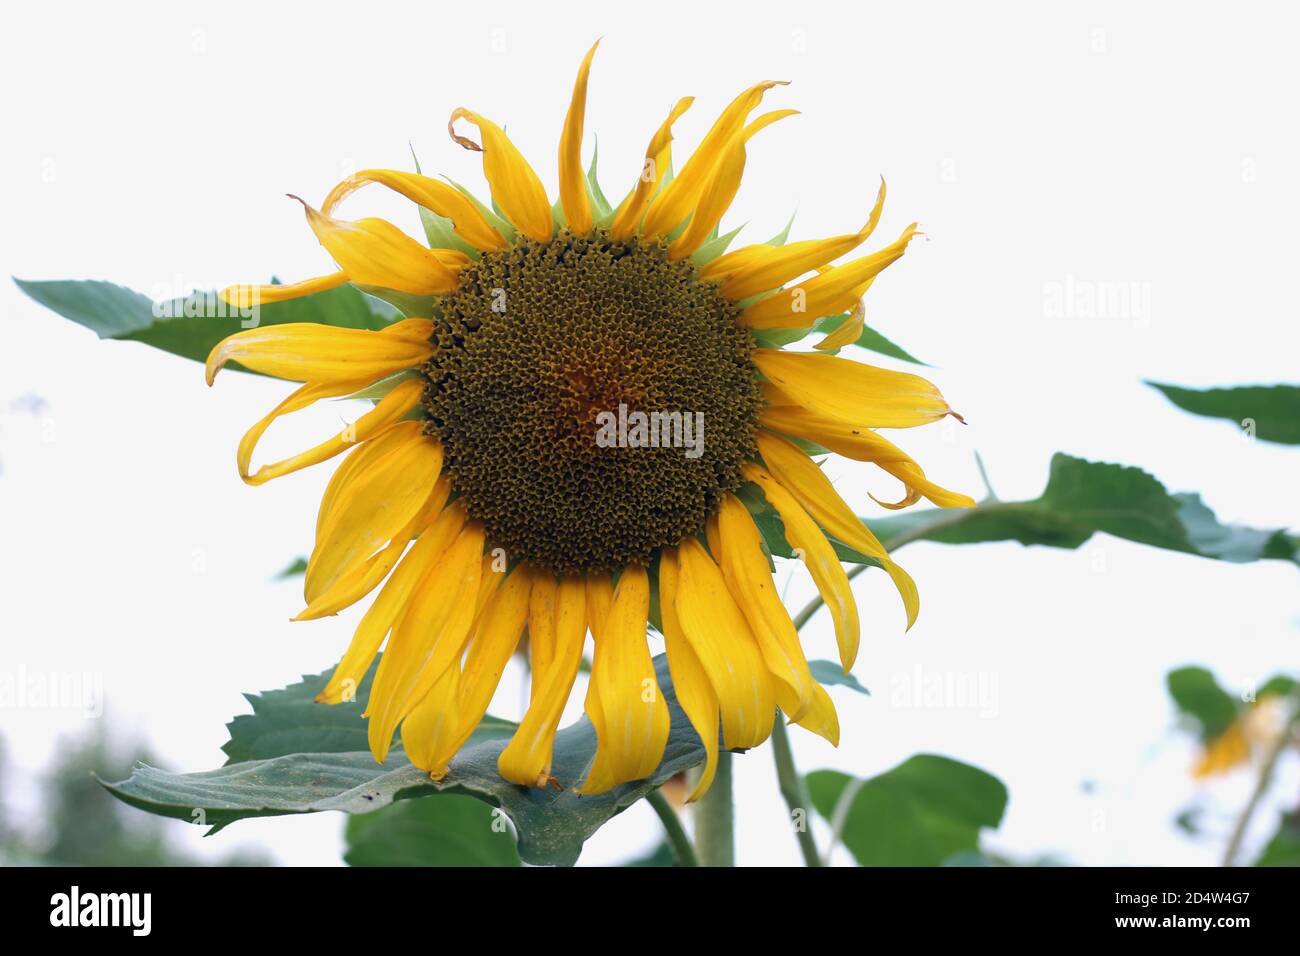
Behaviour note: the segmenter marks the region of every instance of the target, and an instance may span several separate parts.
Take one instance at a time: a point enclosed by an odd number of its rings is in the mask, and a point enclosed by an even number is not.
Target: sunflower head
[[[498,125],[467,108],[453,111],[448,127],[454,142],[481,154],[491,206],[450,182],[396,170],[367,169],[336,185],[318,209],[304,203],[308,224],[339,270],[289,286],[233,287],[222,293],[239,306],[295,298],[348,282],[403,306],[407,317],[379,331],[277,324],[238,333],[219,344],[208,359],[208,382],[228,361],[303,384],[247,433],[237,453],[240,475],[254,485],[345,453],[324,494],[305,582],[304,620],[337,613],[379,589],[319,701],[344,701],[383,648],[366,711],[373,755],[384,762],[399,725],[406,757],[438,779],[482,718],[507,662],[526,632],[531,684],[529,708],[499,762],[502,775],[523,786],[549,785],[553,739],[591,634],[594,650],[585,708],[597,732],[598,753],[583,779],[558,782],[592,793],[650,775],[662,759],[670,722],[646,640],[653,602],[679,703],[702,740],[708,759],[695,795],[709,786],[719,746],[744,750],[766,740],[777,712],[836,743],[840,730],[830,698],[812,677],[790,617],[775,594],[768,553],[751,508],[774,513],[832,612],[843,667],[851,667],[858,645],[857,607],[832,541],[864,554],[890,573],[912,623],[919,605],[915,585],[838,495],[809,453],[824,451],[875,464],[905,486],[896,508],[925,498],[944,507],[974,503],[929,481],[917,463],[875,430],[923,425],[953,413],[935,387],[918,376],[859,364],[834,354],[863,330],[862,295],[916,234],[914,223],[885,248],[835,265],[869,239],[882,215],[883,184],[862,228],[826,239],[752,244],[729,252],[718,227],[739,189],[750,139],[794,111],[755,112],[777,81],[754,84],[730,102],[674,176],[672,127],[694,101],[680,99],[650,138],[643,161],[618,205],[610,204],[581,163],[587,83],[595,46],[582,62],[560,138],[558,202]],[[343,432],[290,459],[252,469],[254,447],[275,419],[319,400],[360,394],[376,404]],[[337,206],[370,183],[395,190],[423,208],[428,246],[381,219],[338,219]],[[785,351],[773,343],[798,341],[828,316],[831,330],[812,352]]]

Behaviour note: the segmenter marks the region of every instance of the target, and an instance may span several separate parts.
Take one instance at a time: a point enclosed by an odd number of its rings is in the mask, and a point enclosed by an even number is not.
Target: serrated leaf
[[[214,346],[227,336],[243,330],[245,320],[235,309],[217,301],[214,293],[197,293],[187,298],[156,304],[145,295],[111,283],[97,280],[15,281],[19,288],[32,299],[56,313],[94,331],[101,338],[137,341],[171,353],[203,363]],[[300,322],[310,322],[349,328],[382,329],[398,317],[396,311],[366,296],[349,284],[298,299],[259,305],[258,326]]]
[[[1233,562],[1274,559],[1300,563],[1299,540],[1287,532],[1221,524],[1196,495],[1172,495],[1155,478],[1140,468],[1088,461],[1060,453],[1053,457],[1047,486],[1040,498],[1019,502],[986,501],[971,509],[928,509],[865,521],[888,549],[907,541],[926,540],[956,545],[1010,540],[1073,550],[1099,532],[1160,548]]]
[[[444,794],[435,799],[404,800],[375,813],[349,816],[345,832],[347,847],[343,861],[354,867],[391,866],[476,867],[481,866],[507,867],[520,866],[520,861],[513,834],[488,803],[466,796]]]
[[[1200,390],[1149,381],[1147,383],[1161,392],[1176,406],[1196,415],[1227,420],[1261,440],[1286,444],[1300,444],[1300,386],[1283,384],[1268,386],[1249,386]]]
[[[570,865],[577,860],[584,841],[608,820],[677,773],[703,762],[704,748],[676,701],[664,655],[654,659],[658,680],[670,710],[671,730],[662,763],[648,779],[619,786],[603,794],[579,795],[572,790],[585,777],[596,751],[595,729],[585,718],[556,734],[552,772],[560,789],[523,788],[507,782],[497,774],[497,760],[506,742],[500,738],[479,741],[463,748],[452,761],[447,776],[436,784],[396,751],[384,766],[377,765],[368,751],[341,753],[292,753],[265,759],[244,760],[202,773],[174,774],[141,765],[125,782],[103,784],[116,797],[147,812],[212,825],[218,829],[242,818],[337,810],[349,813],[369,813],[403,800],[458,792],[500,807],[516,826],[519,855],[525,862],[542,865]],[[237,753],[250,748],[249,738],[273,752],[288,738],[273,732],[247,737],[243,728]],[[310,691],[310,678],[304,690],[284,689],[296,698]]]
[[[999,779],[978,768],[938,755],[916,755],[884,774],[859,782],[837,771],[819,771],[808,775],[807,784],[815,807],[827,820],[832,820],[841,797],[850,785],[858,786],[844,819],[841,839],[861,866],[940,866],[958,853],[977,851],[981,829],[999,827],[1007,802],[1007,790]]]

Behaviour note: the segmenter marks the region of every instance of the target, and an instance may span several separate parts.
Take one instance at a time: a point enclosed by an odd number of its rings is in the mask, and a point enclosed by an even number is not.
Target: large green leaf
[[[105,281],[81,280],[31,281],[14,279],[21,290],[37,302],[105,338],[137,341],[202,363],[212,348],[228,335],[243,330],[246,320],[210,293],[196,293],[187,298],[157,304],[145,295]],[[396,316],[395,310],[347,285],[301,298],[258,306],[257,322],[258,326],[304,322],[352,328],[379,329],[389,324]]]
[[[1208,741],[1218,736],[1234,722],[1241,707],[1237,699],[1221,687],[1209,670],[1201,667],[1189,666],[1170,671],[1166,676],[1167,689],[1180,713],[1194,720],[1200,727],[1202,740]]]
[[[825,818],[834,822],[837,806],[849,785],[857,788],[843,818],[842,841],[862,866],[939,866],[961,851],[977,851],[980,830],[1000,826],[1008,798],[1005,786],[995,777],[974,767],[942,756],[921,754],[880,775],[861,782],[837,771],[818,771],[808,775],[807,782],[814,806]]]
[[[444,794],[435,799],[405,800],[374,813],[349,816],[346,828],[347,848],[343,860],[353,866],[519,866],[520,860],[513,834],[498,811],[487,803],[467,796]]]
[[[1193,414],[1228,420],[1255,437],[1267,441],[1288,444],[1300,444],[1300,385],[1251,386],[1197,390],[1150,381],[1146,383],[1162,392],[1173,404]]]
[[[1063,548],[1077,548],[1098,532],[1156,547],[1234,562],[1274,559],[1300,563],[1300,540],[1283,530],[1265,530],[1221,524],[1196,494],[1171,494],[1155,478],[1139,468],[1089,461],[1058,453],[1052,460],[1047,488],[1037,499],[1018,502],[986,501],[971,509],[919,510],[866,522],[888,548],[916,540],[963,544],[1010,540]]]
[[[703,747],[676,700],[664,656],[655,660],[658,680],[670,710],[671,731],[662,763],[649,778],[594,795],[580,795],[573,791],[585,776],[597,749],[594,728],[585,718],[556,734],[552,772],[560,787],[553,789],[523,788],[504,781],[497,772],[497,761],[506,741],[494,734],[465,746],[452,761],[447,777],[436,783],[396,751],[384,766],[376,765],[368,750],[330,753],[319,752],[287,753],[264,759],[244,759],[211,771],[177,775],[141,765],[125,782],[104,784],[117,797],[148,812],[211,825],[218,829],[242,818],[336,810],[354,814],[373,812],[401,800],[450,793],[466,794],[501,808],[516,826],[520,858],[532,864],[571,865],[579,856],[583,842],[605,822],[675,774],[704,761]],[[235,753],[275,752],[305,729],[291,719],[319,677],[261,697],[261,709],[231,731]],[[341,737],[330,731],[323,736],[342,745]],[[266,731],[249,722],[267,720]]]

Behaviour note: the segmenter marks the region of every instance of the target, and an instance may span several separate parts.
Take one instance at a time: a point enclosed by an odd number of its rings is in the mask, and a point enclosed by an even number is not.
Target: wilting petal
[[[686,639],[699,660],[719,700],[724,742],[729,749],[749,749],[762,743],[770,734],[776,707],[773,681],[744,616],[731,596],[720,569],[694,537],[682,541],[677,553],[678,564],[677,615]]]
[[[380,331],[343,328],[314,323],[289,323],[262,326],[232,334],[214,347],[206,362],[206,381],[211,386],[219,370],[232,360],[254,371],[291,381],[323,383],[332,382],[372,382],[405,369],[418,366],[430,357],[435,349],[428,341],[434,327],[430,320],[406,320],[401,331],[392,333],[396,326]],[[420,324],[425,331],[423,339],[416,337],[407,322]]]
[[[776,593],[773,580],[757,529],[747,509],[734,495],[726,493],[717,516],[722,548],[714,550],[730,592],[747,620],[769,670],[777,682],[775,688],[778,706],[792,719],[801,719],[811,707],[814,681],[789,614]]]
[[[839,326],[813,346],[819,351],[834,351],[855,343],[861,337],[865,324],[865,302],[860,296],[858,301],[849,317]],[[874,279],[867,282],[861,290],[864,295]]]
[[[462,596],[478,592],[485,532],[479,523],[470,521],[418,587],[391,638],[377,670],[367,710],[369,744],[377,762],[384,763],[395,728],[461,656],[473,622],[474,605]]]
[[[824,738],[834,746],[838,746],[840,730],[837,713],[829,695],[820,684],[814,684],[813,701],[808,713],[802,718],[792,722]]]
[[[600,40],[596,41],[583,60],[575,83],[559,146],[559,172],[560,198],[568,227],[574,234],[583,235],[591,231],[593,225],[585,175],[581,160],[581,149],[584,131],[585,112],[589,71]]]
[[[276,478],[327,460],[366,440],[399,421],[418,405],[423,391],[423,380],[411,379],[401,383],[374,407],[329,440],[295,456],[260,468],[254,473],[249,473],[253,451],[265,430],[276,417],[304,406],[320,397],[336,394],[337,383],[320,386],[309,384],[302,387],[251,429],[240,442],[237,459],[240,476],[248,484],[259,485]]]
[[[882,427],[905,428],[931,423],[954,413],[936,387],[924,378],[913,374],[893,371],[835,356],[760,348],[753,351],[753,361],[762,374],[801,405],[821,415],[860,427]]]
[[[222,300],[238,308],[254,308],[260,305],[296,299],[341,286],[349,281],[345,272],[340,271],[335,273],[290,284],[241,285],[233,285],[221,290],[218,294]]]
[[[646,625],[649,603],[648,575],[643,567],[631,565],[621,573],[607,617],[597,636],[591,681],[600,704],[601,720],[595,724],[598,738],[597,765],[603,762],[608,769],[608,777],[603,773],[590,775],[578,791],[584,793],[595,792],[594,786],[614,785],[648,777],[660,764],[670,728],[668,707],[657,681],[646,641]]]
[[[913,579],[896,564],[876,537],[841,498],[823,471],[800,449],[792,443],[776,435],[761,430],[755,433],[759,451],[776,481],[797,500],[813,519],[833,537],[863,554],[878,560],[892,579],[904,603],[908,629],[914,624],[919,610],[919,595]]]
[[[568,576],[548,591],[548,598],[539,609],[539,614],[550,612],[546,627],[549,646],[543,662],[533,659],[533,693],[526,713],[513,737],[500,756],[498,766],[501,776],[525,786],[545,786],[550,778],[554,737],[577,674],[586,634],[585,581],[580,577]],[[534,648],[533,613],[530,601],[530,651]],[[548,573],[538,580],[553,580],[553,576]]]
[[[394,225],[382,219],[368,218],[352,221],[336,219],[320,213],[301,200],[309,224],[321,244],[354,283],[391,289],[417,295],[445,294],[456,290],[459,268],[470,261],[464,254],[450,250],[431,250],[408,236]]]
[[[678,579],[677,555],[675,549],[666,549],[661,555],[659,570],[660,609],[669,668],[678,702],[699,736],[706,753],[704,768],[688,802],[694,801],[709,789],[717,768],[720,729],[718,698],[699,659],[684,634],[676,610]]]
[[[768,405],[759,410],[759,421],[764,427],[784,434],[807,439],[849,459],[874,463],[904,483],[909,489],[908,497],[900,505],[905,506],[924,496],[939,507],[974,507],[975,501],[968,496],[947,490],[928,480],[919,465],[898,447],[870,429],[857,427],[820,415],[797,405]],[[886,508],[895,506],[881,502]]]
[[[459,668],[450,666],[402,722],[401,744],[412,764],[428,773],[435,781],[445,776],[450,755],[444,757],[459,728],[458,695],[460,676]]]
[[[842,665],[847,674],[856,659],[860,637],[859,619],[850,583],[837,556],[822,531],[791,495],[774,480],[768,472],[757,465],[745,464],[741,470],[746,479],[757,484],[769,502],[780,515],[789,543],[800,552],[834,621]]]
[[[483,251],[501,250],[507,246],[504,238],[484,217],[466,196],[448,184],[417,173],[380,169],[366,169],[353,175],[336,185],[322,205],[322,214],[328,216],[344,198],[368,183],[381,184],[403,195],[417,204],[452,222],[455,232],[467,242]]]
[[[780,291],[749,306],[741,315],[741,322],[752,328],[761,329],[809,327],[819,317],[836,314],[851,308],[860,296],[860,287],[902,256],[916,231],[916,223],[909,225],[900,238],[880,251],[827,270],[800,285]]]
[[[363,562],[391,540],[417,513],[426,502],[440,474],[443,458],[441,443],[425,435],[417,427],[393,451],[356,476],[340,490],[329,515],[320,530],[305,574],[305,594],[310,604],[352,567]]]
[[[484,173],[488,181],[494,201],[514,226],[530,238],[540,242],[548,240],[552,232],[551,207],[540,179],[500,127],[478,114],[459,107],[452,113],[448,123],[448,130],[453,139],[465,148],[483,153]],[[482,146],[455,133],[454,123],[462,117],[477,126],[483,140]]]
[[[669,169],[672,137],[671,130],[673,124],[693,103],[694,97],[684,97],[678,101],[669,115],[653,136],[646,151],[644,164],[633,191],[618,208],[610,228],[612,238],[622,241],[631,237],[636,231],[647,207]]]
[[[810,240],[778,246],[760,246],[757,253],[749,257],[749,261],[739,268],[729,268],[727,264],[715,269],[715,273],[726,272],[726,277],[719,288],[722,294],[739,301],[777,287],[806,273],[823,267],[856,248],[870,236],[879,220],[885,193],[883,180],[877,203],[866,223],[859,232],[821,240]]]
[[[414,590],[459,534],[465,522],[464,503],[456,502],[446,508],[424,533],[401,561],[360,623],[346,652],[323,691],[315,698],[316,702],[333,704],[354,699],[356,690],[388,633],[401,617]]]
[[[757,107],[766,91],[777,85],[783,85],[781,81],[765,81],[744,91],[723,111],[678,175],[653,200],[643,222],[642,233],[647,240],[654,240],[670,233],[694,211],[709,181],[714,168],[737,132],[742,131],[751,112]]]

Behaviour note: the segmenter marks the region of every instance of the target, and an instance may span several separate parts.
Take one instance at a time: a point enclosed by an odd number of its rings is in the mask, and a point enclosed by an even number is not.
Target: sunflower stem
[[[735,865],[734,842],[734,818],[732,753],[722,750],[719,754],[715,777],[710,788],[694,805],[694,821],[695,843],[700,866],[708,867],[731,867]]]
[[[795,766],[793,755],[784,715],[778,712],[771,736],[779,790],[789,809],[790,817],[789,823],[794,830],[805,864],[810,867],[824,866],[809,826],[811,811],[811,799],[805,782]]]
[[[1293,735],[1300,726],[1300,700],[1295,700],[1293,696],[1294,707],[1277,738],[1269,745],[1248,802],[1236,821],[1223,857],[1222,867],[1231,867],[1235,865],[1250,823],[1256,811],[1272,782],[1274,772],[1282,754],[1293,741]]]
[[[664,828],[666,836],[678,865],[684,867],[698,867],[699,863],[695,850],[676,812],[658,788],[648,794],[646,799],[659,818]]]

